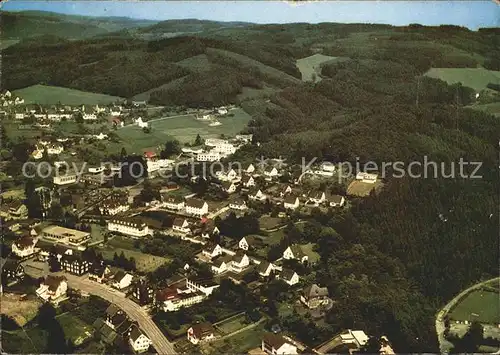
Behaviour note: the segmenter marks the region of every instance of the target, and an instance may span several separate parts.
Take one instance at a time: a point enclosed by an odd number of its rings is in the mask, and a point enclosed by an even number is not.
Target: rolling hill
[[[120,17],[92,17],[69,15],[49,12],[35,11],[9,12],[4,11],[0,13],[0,20],[2,24],[2,38],[7,39],[21,39],[37,37],[45,35],[53,35],[69,39],[79,39],[92,37],[98,35],[108,34],[125,29],[148,26],[152,25],[156,21],[142,20]]]

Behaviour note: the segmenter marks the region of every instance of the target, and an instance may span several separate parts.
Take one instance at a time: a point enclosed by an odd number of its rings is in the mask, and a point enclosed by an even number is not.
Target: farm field
[[[321,65],[328,62],[336,61],[341,59],[340,57],[336,57],[320,54],[315,54],[305,58],[297,59],[296,65],[300,71],[302,75],[302,81],[313,81],[313,75],[317,76],[316,77],[316,81],[320,81],[322,79],[319,75],[321,72]]]
[[[46,105],[51,105],[59,103],[57,102],[68,105],[77,105],[86,104],[84,105],[108,104],[120,100],[125,100],[119,97],[96,93],[88,92],[61,87],[40,85],[34,85],[29,87],[13,91],[13,94],[22,97],[25,101],[26,104],[35,103]]]
[[[500,313],[499,292],[476,290],[469,294],[457,304],[457,305],[450,313],[450,318],[453,320],[466,321],[471,321],[476,320],[482,323],[499,324],[500,322]]]
[[[122,251],[127,258],[134,258],[136,262],[136,266],[138,271],[143,272],[150,272],[156,270],[160,266],[170,261],[170,259],[166,258],[143,253],[139,251],[130,250],[126,249],[113,247],[111,245],[101,249],[97,249],[103,254],[104,259],[109,260],[113,260],[114,253],[121,254]]]
[[[14,319],[19,326],[23,326],[37,315],[38,310],[42,303],[35,297],[30,297],[24,301],[20,301],[18,294],[3,293],[1,300],[2,305],[1,309],[1,313],[9,316]]]
[[[447,82],[448,84],[452,84],[460,82],[465,86],[472,88],[477,91],[485,90],[488,83],[497,83],[500,79],[500,71],[494,71],[481,68],[431,68],[425,75],[433,78],[437,78]]]
[[[173,138],[177,139],[182,143],[192,143],[198,134],[205,138],[216,138],[223,134],[227,136],[234,136],[243,130],[251,118],[251,116],[241,109],[234,109],[229,112],[235,116],[231,117],[228,116],[217,119],[223,124],[219,126],[209,126],[209,122],[199,121],[192,115],[186,115],[166,118],[150,122],[151,133],[145,133],[137,126],[131,125],[115,131],[124,142],[128,153],[133,152],[138,153],[149,148],[155,148],[159,146],[163,146],[166,141]]]

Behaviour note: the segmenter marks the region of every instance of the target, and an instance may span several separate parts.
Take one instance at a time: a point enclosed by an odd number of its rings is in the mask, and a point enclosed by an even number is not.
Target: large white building
[[[208,213],[208,203],[200,199],[192,198],[185,200],[185,207],[186,213],[196,216],[200,217]]]
[[[132,349],[137,353],[141,353],[147,351],[152,343],[150,339],[142,333],[136,325],[132,325],[130,332],[129,339],[129,343]]]
[[[202,162],[211,162],[220,160],[221,156],[218,152],[212,151],[208,151],[210,152],[202,152],[197,154],[196,159],[197,161]]]
[[[78,178],[76,174],[70,174],[66,175],[57,175],[53,177],[53,183],[56,185],[66,185],[76,183],[78,180]]]
[[[43,238],[51,241],[55,241],[59,243],[69,245],[76,246],[80,246],[87,243],[91,238],[91,233],[77,230],[54,225],[46,227],[42,230],[41,234]]]
[[[110,231],[117,232],[135,237],[143,237],[150,234],[149,228],[146,223],[139,220],[131,218],[132,219],[115,219],[108,221],[107,228]]]

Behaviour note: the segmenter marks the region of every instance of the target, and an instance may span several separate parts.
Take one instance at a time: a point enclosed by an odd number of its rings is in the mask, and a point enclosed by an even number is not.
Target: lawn
[[[271,217],[266,215],[259,217],[259,224],[261,229],[266,230],[274,229],[281,226],[283,223],[283,219],[278,217]]]
[[[126,257],[129,258],[133,257],[135,259],[136,263],[137,270],[141,272],[150,272],[156,270],[157,268],[165,263],[170,262],[170,259],[166,258],[143,253],[139,251],[130,250],[121,248],[117,248],[110,245],[106,247],[97,250],[101,252],[105,260],[113,260],[114,253],[121,254],[122,251]]]
[[[241,315],[231,318],[227,321],[223,321],[217,324],[216,327],[224,334],[229,334],[238,330],[248,325],[245,314],[241,314]]]
[[[68,105],[79,105],[83,104],[88,105],[103,104],[108,104],[120,100],[125,100],[119,97],[96,93],[88,92],[56,86],[34,85],[29,87],[13,91],[13,94],[22,97],[25,101],[26,104],[35,103],[46,105],[51,105],[59,103],[57,102]]]
[[[499,324],[500,322],[500,313],[499,292],[477,290],[470,293],[462,299],[454,309],[450,313],[450,318],[454,320],[466,321],[472,321],[476,320],[482,323]]]
[[[257,326],[234,335],[227,338],[209,343],[203,345],[203,349],[208,353],[214,354],[231,353],[247,353],[251,349],[261,346],[262,336],[266,331],[264,328],[264,323],[262,323]]]
[[[309,244],[301,244],[301,247],[305,255],[306,254],[308,257],[308,262],[313,263],[315,263],[319,261],[320,259],[320,255],[316,252],[313,250],[316,244],[312,243],[307,243]]]
[[[193,143],[199,133],[204,138],[218,138],[222,134],[229,136],[234,136],[242,131],[250,120],[251,116],[242,109],[238,108],[230,111],[234,116],[227,116],[219,118],[220,126],[209,126],[208,122],[198,120],[192,115],[187,115],[167,117],[150,123],[151,133],[144,133],[138,126],[130,125],[116,131],[118,135],[123,141],[128,152],[142,152],[147,149],[163,146],[166,141],[173,138],[177,139],[182,143]]]
[[[372,190],[377,190],[381,188],[383,184],[379,181],[375,182],[374,184],[362,182],[363,181],[353,180],[347,189],[347,195],[349,195],[361,197],[365,197],[369,195]]]
[[[425,75],[443,80],[450,84],[461,82],[465,86],[471,87],[477,91],[485,90],[488,83],[498,83],[500,79],[500,71],[494,71],[481,68],[431,68]]]
[[[315,54],[305,58],[297,59],[296,65],[300,71],[302,75],[302,81],[312,81],[314,74],[316,77],[316,81],[320,81],[321,79],[319,75],[321,72],[321,68],[322,64],[335,61],[343,59],[341,57],[337,57],[329,56],[321,54]]]
[[[75,345],[78,345],[91,336],[92,336],[93,329],[92,326],[84,322],[79,318],[75,316],[70,313],[65,313],[56,317],[61,325],[64,331],[66,339],[71,339]]]

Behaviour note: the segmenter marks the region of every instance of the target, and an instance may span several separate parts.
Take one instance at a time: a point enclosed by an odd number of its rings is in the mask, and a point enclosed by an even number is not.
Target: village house
[[[230,266],[231,271],[236,272],[234,273],[239,273],[241,272],[249,266],[250,262],[250,260],[247,255],[243,252],[237,252],[233,257]]]
[[[308,201],[313,203],[315,204],[319,204],[323,203],[326,199],[326,196],[325,192],[319,191],[311,191],[308,195]]]
[[[242,237],[238,243],[239,250],[240,249],[247,251],[249,250],[251,245],[250,241],[250,237],[246,236],[248,237]]]
[[[19,260],[16,260],[12,258],[6,258],[8,259],[0,258],[0,266],[2,278],[8,284],[17,282],[23,278],[25,274],[24,268],[21,264]]]
[[[111,329],[116,330],[127,320],[127,316],[126,315],[118,306],[112,303],[111,303],[106,310],[106,317],[105,322]]]
[[[135,280],[132,285],[132,294],[135,299],[138,303],[142,306],[149,304],[151,304],[154,300],[155,293],[154,289],[150,284],[146,278],[142,277]]]
[[[117,289],[121,290],[126,288],[130,286],[133,279],[132,275],[121,270],[118,270],[112,277],[111,275],[112,282],[112,286]]]
[[[283,269],[283,271],[279,274],[278,278],[282,280],[288,284],[288,285],[292,286],[298,283],[299,282],[299,278],[298,274],[294,271],[290,269]]]
[[[220,274],[229,270],[231,262],[232,257],[227,255],[225,256],[221,256],[217,257],[214,259],[212,261],[211,269],[214,274]]]
[[[321,165],[321,169],[326,172],[334,173],[336,170],[336,165],[330,162],[323,162]]]
[[[236,140],[238,140],[244,142],[245,144],[250,143],[252,143],[253,138],[253,134],[240,134],[235,136]]]
[[[212,324],[207,322],[195,324],[188,329],[187,334],[187,338],[192,344],[196,345],[201,342],[208,342],[214,340],[216,337],[216,331]]]
[[[74,253],[68,255],[66,254],[61,257],[60,261],[62,269],[72,274],[80,276],[88,272],[90,266],[90,262],[86,260],[82,257],[81,253]]]
[[[361,181],[365,183],[372,183],[372,184],[376,182],[378,177],[378,174],[373,174],[362,172],[358,172],[355,179]]]
[[[300,205],[300,201],[298,197],[294,195],[288,195],[286,196],[285,196],[283,205],[285,209],[289,209],[293,210],[297,209]]]
[[[245,170],[245,171],[247,174],[251,174],[255,172],[256,169],[255,168],[253,164],[251,162]]]
[[[173,222],[173,226],[172,227],[173,231],[175,231],[181,233],[186,234],[191,232],[190,224],[187,219],[183,218],[175,218]]]
[[[80,246],[86,244],[91,238],[91,233],[67,228],[59,226],[52,225],[45,228],[41,231],[42,238],[60,243],[73,246]]]
[[[111,272],[110,268],[107,266],[101,264],[95,263],[93,263],[90,268],[89,271],[89,279],[93,281],[95,281],[99,283],[103,283],[105,279]]]
[[[223,253],[221,246],[218,244],[214,244],[216,245],[208,245],[204,250],[203,248],[202,254],[207,257],[211,259],[216,257],[222,255]]]
[[[150,339],[142,333],[138,327],[136,325],[132,325],[130,332],[129,339],[129,343],[131,347],[135,353],[140,353],[144,352],[148,350],[152,343]]]
[[[250,175],[244,175],[242,179],[242,185],[247,188],[254,187],[255,185],[255,179]]]
[[[4,218],[5,220],[26,219],[28,215],[28,211],[26,205],[19,200],[14,200],[10,202],[3,204],[0,210],[0,216]]]
[[[185,207],[186,213],[196,216],[200,217],[208,213],[209,208],[208,203],[200,199],[192,198],[188,198],[185,203]]]
[[[106,201],[102,202],[100,206],[99,205],[99,210],[102,215],[116,215],[116,214],[128,211],[130,208],[127,197],[122,197],[124,198],[106,200]]]
[[[273,271],[282,271],[281,267],[279,267],[273,264],[266,261],[262,261],[256,268],[258,273],[261,277],[269,277]]]
[[[224,115],[228,114],[228,112],[227,108],[223,107],[221,107],[217,109],[217,113],[220,115]]]
[[[187,279],[186,284],[187,288],[194,292],[198,291],[201,292],[207,296],[211,295],[214,290],[220,286],[217,283],[210,279],[206,280],[191,280]]]
[[[236,190],[236,185],[232,182],[228,181],[224,181],[221,183],[221,187],[223,191],[229,194],[231,194],[235,192]]]
[[[50,302],[56,305],[64,298],[65,298],[68,286],[67,283],[66,278],[62,276],[56,276],[48,275],[44,280],[36,291],[37,296],[46,302]]]
[[[295,245],[288,246],[283,253],[283,258],[287,260],[298,260],[298,261],[303,263],[307,261],[308,261],[308,257],[303,251],[300,245],[294,244]]]
[[[24,235],[12,243],[12,252],[18,257],[22,259],[27,258],[35,254],[35,247],[38,240],[37,238],[34,238],[28,235]]]
[[[284,187],[280,189],[279,194],[280,197],[283,197],[292,193],[293,191],[292,187],[289,185],[285,185]]]
[[[185,203],[183,198],[177,196],[171,197],[173,196],[164,195],[164,204],[163,202],[164,207],[170,210],[179,211],[184,209],[185,207]]]
[[[147,224],[141,220],[136,218],[130,218],[128,219],[115,219],[108,221],[107,228],[109,231],[116,232],[135,237],[143,237],[150,234],[150,232]]]
[[[220,231],[213,220],[210,220],[205,217],[202,217],[198,226],[199,227],[196,231],[196,235],[197,234],[201,235],[202,238],[209,239],[213,236],[217,235],[221,232]]]
[[[264,171],[265,179],[268,181],[272,180],[273,178],[277,178],[279,175],[279,173],[276,167],[267,167]]]
[[[340,345],[332,350],[336,350],[338,348],[343,349],[347,349],[350,354],[356,353],[358,351],[368,342],[369,338],[367,334],[361,330],[352,330],[348,329],[337,336],[336,341]]]
[[[304,288],[300,297],[300,301],[310,309],[314,309],[322,305],[326,304],[330,301],[329,296],[328,288],[324,287],[319,287],[316,283],[311,285]]]
[[[231,209],[238,210],[242,211],[247,209],[247,206],[245,201],[241,199],[238,199],[231,202],[230,202],[229,206]]]
[[[254,190],[249,191],[248,195],[249,199],[258,201],[262,201],[266,200],[267,196],[259,189],[252,189]]]
[[[266,333],[263,337],[261,347],[262,351],[268,354],[273,355],[285,355],[298,354],[297,348],[294,344],[283,337],[283,336],[271,333]]]
[[[344,206],[345,202],[345,198],[343,196],[337,195],[332,195],[329,199],[330,208],[331,207],[340,207]]]

